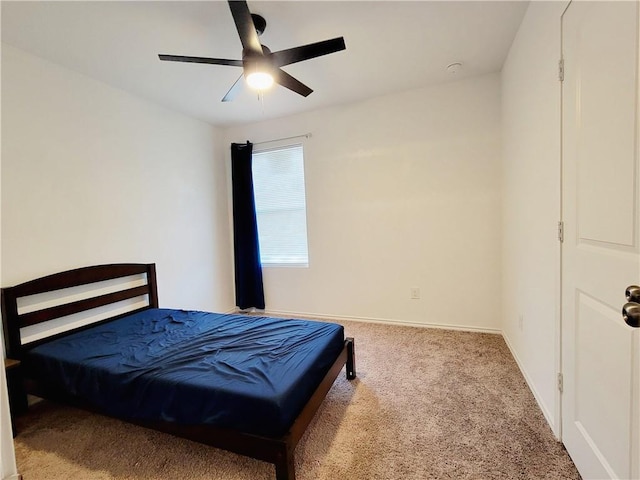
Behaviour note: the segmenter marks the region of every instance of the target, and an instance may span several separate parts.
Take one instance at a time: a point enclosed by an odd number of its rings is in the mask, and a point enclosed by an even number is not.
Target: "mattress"
[[[268,437],[278,437],[286,433],[343,348],[344,332],[341,325],[313,321],[166,309],[149,309],[45,343],[25,352],[24,365],[26,374],[54,391],[62,391],[109,414],[126,420],[163,421],[192,425],[205,424]]]

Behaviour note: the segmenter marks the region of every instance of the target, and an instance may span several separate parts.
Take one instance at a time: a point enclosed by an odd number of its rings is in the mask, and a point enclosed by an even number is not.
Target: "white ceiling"
[[[248,123],[472,76],[500,71],[527,6],[526,1],[412,1],[248,1],[250,11],[265,16],[268,25],[260,41],[274,51],[340,36],[345,38],[347,50],[282,68],[315,90],[307,99],[279,86],[265,93],[261,102],[256,93],[246,89],[231,103],[220,103],[221,99],[243,70],[235,67],[167,62],[158,60],[158,53],[237,59],[241,59],[241,46],[228,5],[222,1],[74,1],[68,2],[2,1],[2,41],[66,67],[170,108],[219,126]],[[463,62],[463,69],[454,75],[447,73],[446,66],[452,62]]]

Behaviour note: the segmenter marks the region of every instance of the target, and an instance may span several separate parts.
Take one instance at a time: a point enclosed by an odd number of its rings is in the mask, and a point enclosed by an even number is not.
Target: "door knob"
[[[623,318],[628,325],[632,327],[636,328],[640,327],[640,303],[630,302],[623,305],[622,312]]]
[[[626,288],[625,294],[627,301],[630,302],[640,303],[640,286],[632,285]]]

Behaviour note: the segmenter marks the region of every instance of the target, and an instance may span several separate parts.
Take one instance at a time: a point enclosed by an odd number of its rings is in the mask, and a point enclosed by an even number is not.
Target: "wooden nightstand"
[[[17,433],[14,421],[15,417],[27,411],[27,398],[23,384],[21,370],[21,362],[18,360],[6,358],[4,362],[11,415],[13,432],[14,437]]]

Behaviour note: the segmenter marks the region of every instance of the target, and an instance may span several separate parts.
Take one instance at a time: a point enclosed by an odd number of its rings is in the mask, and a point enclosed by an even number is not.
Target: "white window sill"
[[[264,268],[307,268],[309,267],[308,263],[263,263],[262,266]]]

